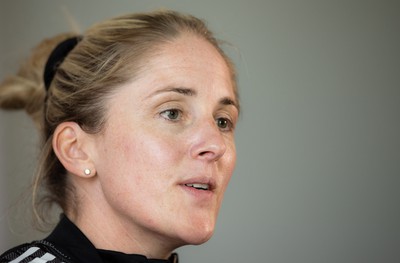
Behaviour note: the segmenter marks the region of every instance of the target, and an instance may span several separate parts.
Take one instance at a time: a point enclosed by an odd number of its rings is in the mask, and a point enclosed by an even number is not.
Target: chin
[[[214,232],[214,224],[213,226],[201,227],[202,228],[198,227],[188,232],[183,239],[185,240],[186,245],[199,245],[204,243],[208,241],[212,236]]]

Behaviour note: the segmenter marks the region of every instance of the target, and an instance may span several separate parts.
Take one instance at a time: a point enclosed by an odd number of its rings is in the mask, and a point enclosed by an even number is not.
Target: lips
[[[191,178],[193,179],[189,179],[181,183],[181,185],[183,185],[187,187],[192,188],[196,190],[205,191],[213,191],[216,187],[216,183],[214,179],[210,178]]]
[[[200,184],[196,183],[198,184],[194,183],[196,184],[185,184],[186,186],[195,188],[199,190],[209,190],[210,188],[211,187],[207,184]]]

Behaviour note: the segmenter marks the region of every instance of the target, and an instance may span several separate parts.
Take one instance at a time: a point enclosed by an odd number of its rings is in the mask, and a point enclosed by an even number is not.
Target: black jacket
[[[40,258],[40,262],[59,263],[81,263],[85,262],[92,263],[109,263],[111,262],[120,263],[178,263],[178,258],[177,254],[172,254],[169,260],[165,260],[147,259],[144,255],[128,254],[112,251],[96,249],[90,241],[86,237],[66,216],[62,216],[61,220],[52,233],[46,239],[32,242],[18,246],[7,251],[0,256],[0,263],[12,262],[39,262],[34,260]]]

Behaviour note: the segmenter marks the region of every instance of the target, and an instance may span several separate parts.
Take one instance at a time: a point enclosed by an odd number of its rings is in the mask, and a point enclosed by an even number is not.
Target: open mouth
[[[195,184],[185,184],[185,186],[192,187],[198,190],[210,190],[210,186],[207,184],[193,183]]]

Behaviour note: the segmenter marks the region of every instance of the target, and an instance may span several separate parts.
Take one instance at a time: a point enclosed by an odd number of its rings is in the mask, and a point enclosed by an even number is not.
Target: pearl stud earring
[[[84,170],[84,174],[86,175],[90,175],[91,174],[91,170],[87,168]]]

